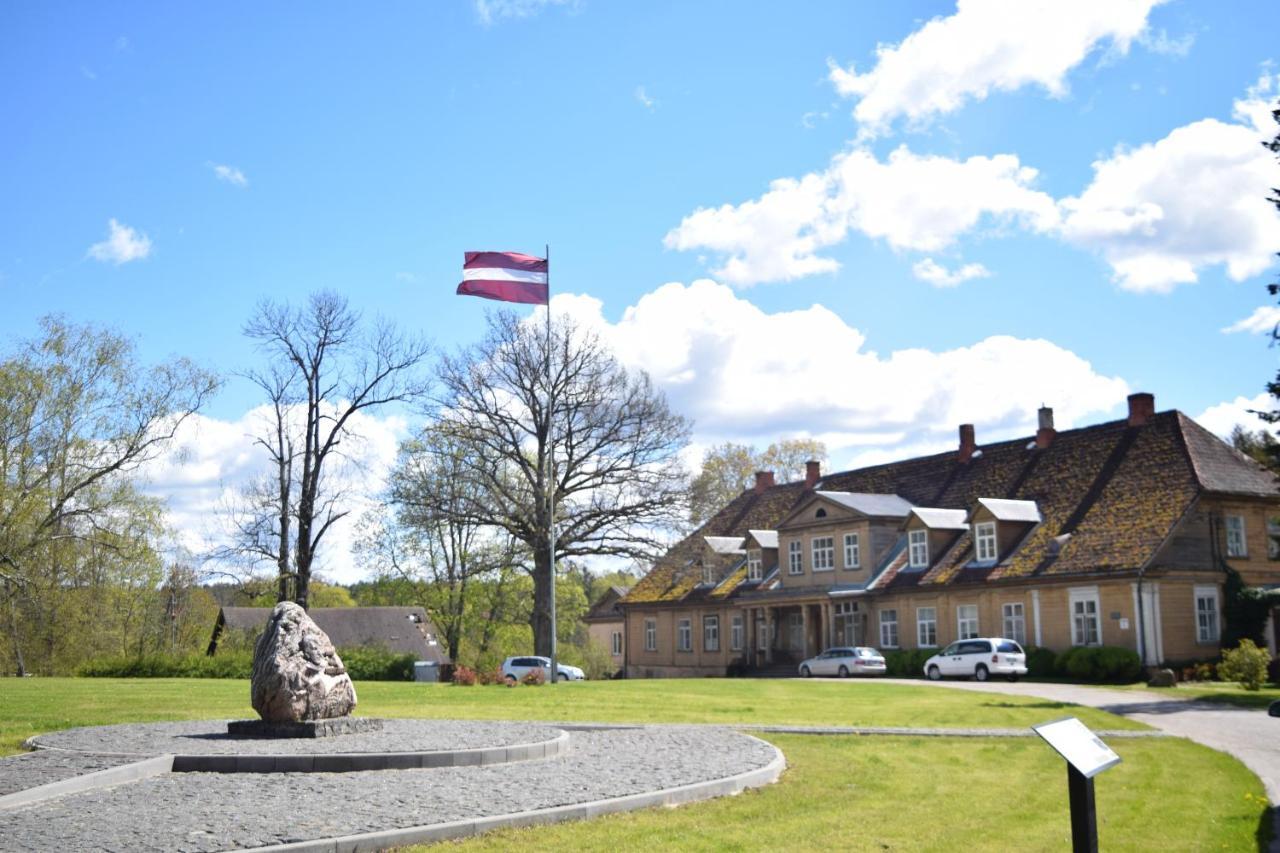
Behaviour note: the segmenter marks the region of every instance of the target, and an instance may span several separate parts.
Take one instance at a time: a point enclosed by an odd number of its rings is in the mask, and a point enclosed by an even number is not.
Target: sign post
[[[1033,727],[1032,729],[1067,761],[1069,795],[1073,853],[1097,853],[1098,846],[1093,776],[1120,762],[1120,757],[1076,718],[1070,717]]]

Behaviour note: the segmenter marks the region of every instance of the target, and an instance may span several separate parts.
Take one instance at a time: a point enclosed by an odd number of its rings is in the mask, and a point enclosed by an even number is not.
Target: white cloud
[[[152,246],[151,240],[144,234],[111,218],[109,222],[109,235],[106,240],[91,245],[88,250],[88,255],[94,259],[119,265],[148,257]]]
[[[1244,332],[1256,334],[1272,332],[1280,321],[1280,307],[1274,306],[1259,306],[1250,315],[1221,330],[1225,334]]]
[[[248,186],[248,179],[240,169],[226,164],[220,164],[209,162],[209,166],[219,180],[242,188]]]
[[[955,287],[968,280],[989,277],[991,274],[985,266],[979,263],[972,263],[966,264],[953,271],[948,269],[930,258],[926,258],[913,265],[912,271],[914,276],[935,286],[943,288]]]
[[[167,453],[147,465],[143,472],[148,481],[147,492],[166,501],[168,521],[179,544],[199,555],[229,542],[224,508],[237,497],[239,490],[266,470],[266,456],[253,440],[271,420],[270,408],[260,405],[233,421],[198,415],[185,422]],[[400,416],[378,417],[357,413],[351,423],[354,436],[343,443],[344,458],[330,460],[330,483],[350,495],[348,504],[353,511],[325,534],[318,557],[325,575],[344,583],[360,579],[351,555],[355,520],[384,487],[396,457],[399,440],[406,434],[407,424]]]
[[[1154,32],[1149,29],[1139,35],[1138,41],[1144,48],[1152,53],[1180,58],[1187,57],[1195,41],[1195,33],[1187,33],[1177,37],[1172,37],[1163,29]]]
[[[636,86],[634,94],[636,100],[650,112],[654,111],[658,103],[656,100],[647,94],[644,85]]]
[[[1053,198],[1033,188],[1037,171],[1022,165],[1016,155],[977,156],[962,160],[932,155],[917,155],[901,145],[882,161],[866,148],[857,147],[837,156],[824,172],[773,181],[768,192],[755,201],[696,210],[665,236],[664,243],[670,249],[709,249],[729,256],[712,274],[734,285],[746,286],[765,281],[786,281],[839,269],[836,260],[816,254],[821,249],[842,242],[851,230],[888,243],[893,248],[937,252],[986,220],[996,222],[1015,221],[1032,230],[1043,231],[1055,227],[1058,215]]]
[[[546,8],[556,6],[564,6],[577,7],[579,0],[474,0],[474,7],[481,23],[487,26],[504,19],[517,19],[535,16]]]
[[[1224,402],[1208,408],[1195,418],[1197,422],[1219,436],[1228,437],[1237,425],[1242,426],[1252,432],[1264,429],[1270,431],[1274,428],[1261,419],[1251,411],[1272,411],[1276,406],[1276,401],[1268,394],[1264,392],[1252,398],[1240,396],[1229,402]]]
[[[1067,4],[1058,0],[959,0],[955,15],[932,19],[898,44],[877,47],[875,67],[859,75],[853,66],[842,68],[831,60],[829,77],[839,94],[860,99],[853,113],[864,135],[881,134],[898,118],[918,126],[939,115],[955,111],[971,100],[983,100],[994,91],[1010,92],[1035,84],[1055,98],[1067,94],[1066,75],[1105,42],[1114,51],[1123,53],[1146,29],[1148,12],[1162,0],[1076,0]]]
[[[1105,413],[1122,403],[1129,388],[1121,378],[1099,375],[1086,360],[1046,340],[993,336],[964,347],[938,352],[915,348],[882,354],[867,349],[865,335],[819,304],[803,310],[767,313],[723,285],[703,279],[688,286],[671,282],[644,296],[613,324],[604,319],[601,302],[593,297],[568,294],[554,297],[554,309],[597,331],[625,365],[646,370],[679,411],[695,420],[695,441],[704,444],[732,440],[766,443],[786,434],[820,436],[842,456],[882,452],[901,456],[911,447],[952,443],[959,422],[976,423],[981,441],[1035,432],[1036,410],[1042,402],[1054,407],[1060,428]]]
[[[1241,281],[1266,271],[1280,242],[1280,214],[1263,199],[1270,188],[1280,183],[1280,169],[1252,122],[1252,102],[1236,102],[1237,118],[1250,119],[1250,125],[1205,119],[1175,129],[1161,140],[1132,149],[1118,149],[1110,158],[1093,163],[1094,178],[1079,196],[1062,199],[1063,220],[1061,235],[1067,242],[1100,254],[1112,268],[1114,278],[1122,288],[1134,291],[1168,292],[1179,284],[1194,283],[1205,268],[1222,264],[1231,280]]]

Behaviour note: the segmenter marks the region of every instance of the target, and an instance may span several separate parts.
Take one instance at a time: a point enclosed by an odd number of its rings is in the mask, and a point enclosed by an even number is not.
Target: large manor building
[[[1040,428],[1034,436],[980,446],[972,425],[961,425],[955,451],[826,475],[811,461],[805,481],[777,484],[771,472],[759,472],[755,483],[672,549],[616,604],[624,615],[622,666],[630,677],[723,675],[732,670],[782,667],[834,645],[870,645],[884,650],[941,647],[966,637],[1001,636],[1059,651],[1074,645],[1113,645],[1134,649],[1148,665],[1208,658],[1219,654],[1225,572],[1235,570],[1249,586],[1280,586],[1279,484],[1271,474],[1178,411],[1156,412],[1152,394],[1131,394],[1127,419],[1056,432],[1051,409],[1040,409]],[[1274,650],[1274,618],[1267,635]]]

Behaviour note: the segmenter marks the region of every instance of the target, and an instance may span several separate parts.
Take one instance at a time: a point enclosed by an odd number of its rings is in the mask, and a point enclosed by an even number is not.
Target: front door
[[[788,649],[793,652],[803,656],[804,648],[803,618],[799,612],[795,612],[788,615]]]

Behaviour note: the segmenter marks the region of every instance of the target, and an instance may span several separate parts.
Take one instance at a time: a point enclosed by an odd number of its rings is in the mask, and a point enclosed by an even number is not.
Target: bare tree
[[[117,549],[138,539],[130,534],[140,513],[151,512],[145,501],[140,502],[130,479],[138,468],[164,451],[184,421],[211,397],[220,384],[216,377],[181,359],[147,368],[138,363],[132,343],[117,334],[90,326],[75,326],[55,317],[42,320],[42,337],[25,344],[11,357],[0,362],[0,579],[7,599],[8,625],[17,672],[25,672],[17,603],[36,584],[53,591],[63,588],[64,560],[73,559],[72,543],[100,549]],[[54,635],[46,619],[40,633]]]
[[[531,621],[537,654],[550,654],[552,639],[550,612],[552,584],[550,486],[554,484],[555,558],[610,554],[649,560],[666,547],[666,532],[679,524],[685,506],[687,479],[677,454],[688,442],[689,424],[672,410],[644,373],[630,373],[621,367],[597,337],[559,317],[550,335],[506,311],[488,315],[488,334],[482,342],[440,362],[440,427],[465,450],[460,457],[480,491],[441,501],[436,509],[462,523],[495,526],[526,546],[533,556],[534,606]]]
[[[286,440],[283,415],[276,418],[276,434],[260,441],[272,460],[279,479],[277,498],[278,539],[277,570],[292,580],[291,599],[306,608],[314,558],[325,534],[346,514],[339,492],[325,490],[325,475],[344,440],[352,436],[352,416],[390,404],[414,402],[425,394],[428,386],[418,369],[430,350],[420,338],[405,335],[382,319],[366,326],[344,297],[328,292],[313,294],[303,308],[267,301],[260,304],[244,331],[269,359],[269,369],[257,375],[269,398],[278,391],[277,412],[294,405],[301,407],[301,436],[296,444]],[[292,541],[292,566],[287,550]],[[289,592],[282,581],[278,592]],[[289,506],[296,489],[296,504]],[[289,533],[290,515],[295,526]]]

